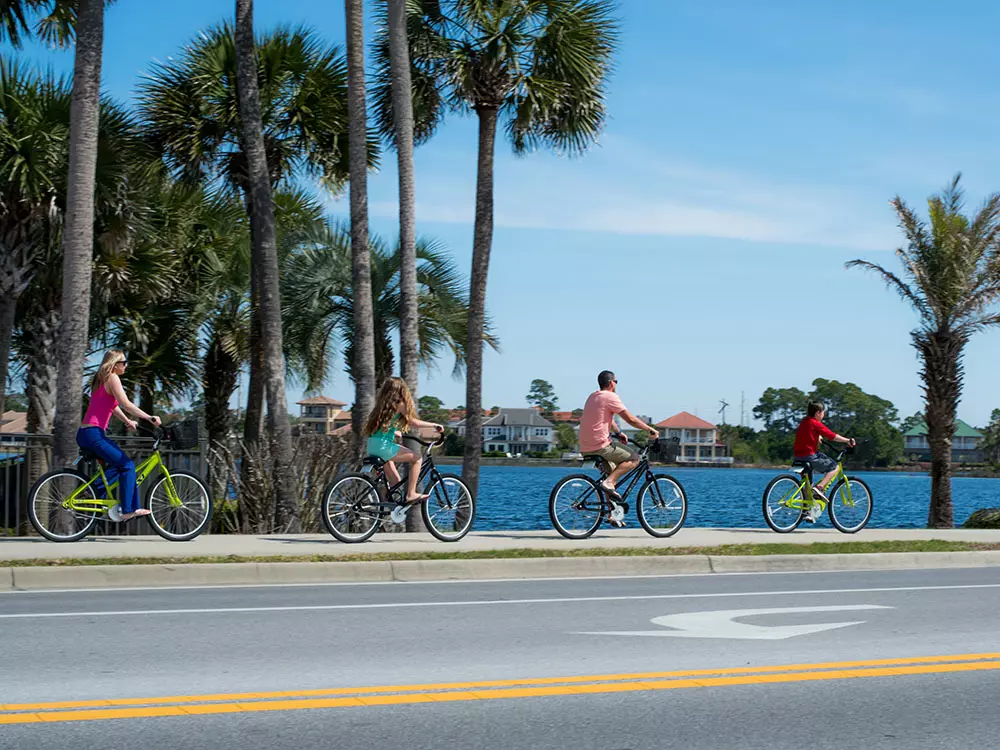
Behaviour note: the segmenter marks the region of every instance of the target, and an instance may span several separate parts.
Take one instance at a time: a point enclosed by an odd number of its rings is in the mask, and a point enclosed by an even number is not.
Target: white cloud
[[[756,242],[807,244],[858,250],[892,250],[899,239],[887,204],[866,194],[851,193],[839,187],[779,182],[753,174],[706,167],[651,154],[617,138],[607,138],[603,147],[580,159],[564,159],[541,153],[517,159],[498,149],[495,191],[495,223],[496,227],[603,232],[616,234],[720,238]],[[475,184],[472,169],[442,173],[426,155],[418,166],[417,217],[422,222],[473,223]],[[373,216],[390,218],[397,215],[391,162],[375,184],[390,192],[374,194],[368,209]],[[337,210],[346,210],[346,205],[337,201]],[[476,157],[469,153],[470,168]]]

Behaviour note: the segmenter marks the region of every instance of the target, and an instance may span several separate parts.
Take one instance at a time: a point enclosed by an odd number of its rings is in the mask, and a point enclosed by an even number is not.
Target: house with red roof
[[[661,438],[679,440],[678,462],[689,462],[732,463],[732,458],[727,455],[727,445],[718,441],[717,426],[688,412],[683,411],[655,424],[661,433]]]
[[[304,399],[296,404],[300,406],[300,434],[332,434],[339,429],[345,427],[350,428],[352,417],[351,411],[344,411],[347,404],[327,396],[320,395]]]

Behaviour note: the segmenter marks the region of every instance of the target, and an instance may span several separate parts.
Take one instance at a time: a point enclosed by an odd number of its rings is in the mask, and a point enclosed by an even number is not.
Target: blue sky
[[[897,193],[916,207],[961,170],[971,209],[1000,185],[1000,85],[995,37],[1000,6],[984,2],[938,3],[890,0],[829,3],[622,0],[622,42],[608,96],[610,120],[600,143],[587,156],[570,160],[542,152],[515,159],[504,142],[497,143],[496,226],[487,300],[504,351],[485,355],[484,403],[520,407],[533,377],[552,381],[564,409],[581,405],[603,367],[619,373],[621,395],[631,410],[661,419],[683,409],[715,421],[719,398],[730,401],[729,421],[736,421],[742,391],[749,411],[766,386],[807,386],[817,377],[850,381],[895,403],[903,415],[921,408],[918,368],[908,335],[916,316],[874,277],[842,266],[856,256],[892,265],[900,236],[887,201]],[[126,100],[151,59],[173,55],[200,30],[233,14],[233,0],[174,0],[170,2],[121,2],[107,12],[104,81],[109,94]],[[476,135],[475,120],[453,117],[416,156],[418,232],[444,240],[463,269],[471,257]],[[958,416],[981,425],[1000,404],[1000,331],[977,336],[967,350],[965,389]],[[257,0],[258,30],[280,23],[309,23],[334,42],[343,42],[343,7],[329,0]],[[389,236],[396,231],[396,173],[391,152],[369,181],[372,230]],[[421,393],[437,395],[449,405],[464,404],[464,382],[451,378],[451,361],[422,377]],[[25,56],[69,70],[72,55],[35,50]],[[350,402],[350,382],[338,372],[324,392]],[[330,197],[330,213],[344,217],[347,204]]]

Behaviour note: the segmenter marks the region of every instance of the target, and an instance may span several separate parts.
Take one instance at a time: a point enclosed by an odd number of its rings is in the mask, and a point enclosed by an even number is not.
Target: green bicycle
[[[832,525],[843,533],[852,534],[864,528],[870,520],[873,508],[872,493],[867,484],[858,477],[848,476],[843,470],[842,459],[851,449],[846,447],[836,456],[837,474],[832,483],[832,490],[827,490],[828,502],[814,494],[812,476],[808,466],[796,460],[791,467],[792,474],[779,475],[770,481],[764,492],[762,501],[764,518],[770,528],[779,533],[788,533],[797,528],[811,510],[815,521],[827,508]]]
[[[87,535],[98,521],[106,519],[114,521],[121,517],[121,509],[114,491],[118,486],[117,479],[109,482],[104,470],[104,463],[88,451],[82,451],[79,460],[95,462],[97,469],[90,477],[75,468],[57,469],[42,475],[31,488],[28,498],[29,520],[40,535],[54,542],[69,542],[78,540]],[[143,507],[151,511],[147,517],[156,534],[170,541],[187,541],[197,536],[205,529],[212,515],[212,504],[206,484],[197,475],[184,471],[168,471],[159,451],[159,445],[165,435],[172,444],[176,440],[174,430],[169,428],[152,433],[156,436],[151,455],[135,467],[138,486],[158,469],[160,474],[146,492]]]

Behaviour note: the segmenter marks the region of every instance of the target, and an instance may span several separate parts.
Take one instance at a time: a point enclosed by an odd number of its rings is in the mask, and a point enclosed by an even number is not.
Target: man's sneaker
[[[818,497],[824,501],[824,502],[829,503],[829,498],[821,488],[816,484],[812,489],[813,495]]]

